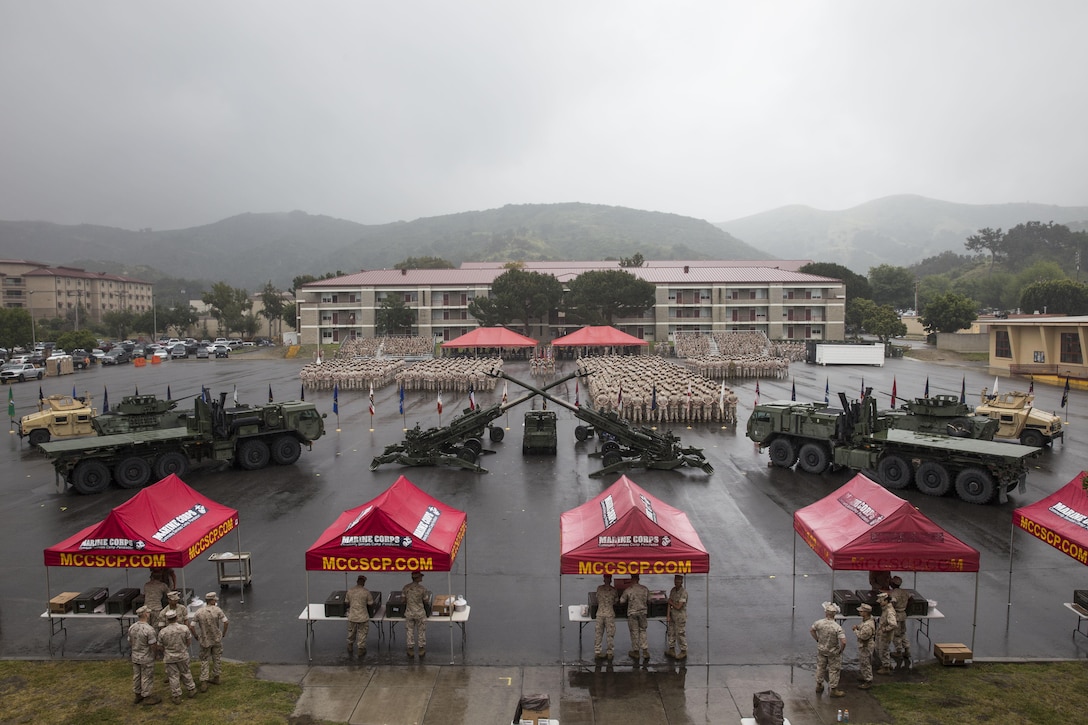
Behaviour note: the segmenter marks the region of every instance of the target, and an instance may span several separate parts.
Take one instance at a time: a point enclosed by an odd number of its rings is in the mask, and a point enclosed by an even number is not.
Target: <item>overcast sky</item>
[[[1036,202],[1063,205],[1088,205],[1088,3],[1083,0],[642,1],[546,0],[337,1],[221,0],[183,2],[0,0],[0,218],[162,229],[204,225],[239,213],[301,210],[366,223],[382,223],[524,203],[585,202],[675,213],[720,222],[792,204],[840,210],[883,196],[908,193],[962,203]]]

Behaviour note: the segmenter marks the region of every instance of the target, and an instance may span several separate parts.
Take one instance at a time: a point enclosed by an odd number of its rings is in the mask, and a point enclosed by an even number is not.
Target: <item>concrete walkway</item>
[[[785,704],[785,715],[793,725],[819,725],[836,722],[838,708],[849,708],[851,723],[890,723],[890,718],[868,692],[857,689],[853,672],[844,672],[842,686],[848,696],[835,699],[816,695],[812,670],[786,665],[734,666],[657,664],[641,667],[617,663],[612,666],[495,667],[424,664],[405,666],[354,664],[346,666],[262,665],[257,674],[262,679],[300,684],[304,690],[294,713],[293,723],[331,722],[358,725],[441,725],[509,723],[522,695],[544,693],[551,698],[551,717],[566,725],[672,725],[683,723],[739,723],[742,717],[752,717],[754,693],[769,690],[779,693]],[[889,681],[910,676],[897,674],[880,680]]]

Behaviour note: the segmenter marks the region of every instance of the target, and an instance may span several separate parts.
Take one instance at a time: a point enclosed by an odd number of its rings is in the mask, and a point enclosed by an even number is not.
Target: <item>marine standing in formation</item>
[[[216,685],[220,685],[222,650],[222,641],[228,630],[229,620],[217,603],[217,592],[211,591],[205,595],[205,604],[196,614],[190,628],[200,644],[200,657],[201,667],[199,691],[205,692],[209,683]]]
[[[873,672],[872,657],[875,646],[876,628],[871,615],[872,609],[871,605],[864,603],[857,608],[863,620],[852,627],[857,639],[857,643],[859,662],[859,677],[861,681],[858,687],[862,689],[870,689],[872,685]]]
[[[640,584],[638,574],[631,574],[632,584],[626,588],[620,598],[619,603],[628,605],[627,618],[632,648],[629,652],[629,656],[633,659],[638,660],[641,652],[643,658],[648,662],[650,658],[647,639],[647,619],[649,596],[649,591],[645,586]]]
[[[893,638],[898,630],[898,621],[892,600],[887,593],[881,592],[877,597],[878,604],[882,606],[877,641],[877,653],[882,664],[876,674],[890,675],[894,666],[890,653],[890,648]]]
[[[835,615],[840,611],[838,605],[827,601],[823,605],[824,611],[824,618],[816,621],[810,628],[810,634],[817,643],[816,693],[821,694],[824,689],[824,681],[828,681],[831,697],[843,697],[846,693],[838,688],[841,671],[842,653],[846,645],[845,635],[841,627],[835,619]]]
[[[368,606],[374,604],[373,595],[365,588],[366,576],[359,575],[355,586],[348,590],[345,596],[345,600],[348,606],[347,617],[348,621],[347,650],[349,656],[354,656],[356,642],[358,641],[359,656],[365,656],[367,652],[366,644],[369,630],[369,611]]]
[[[413,656],[413,649],[418,641],[418,653],[420,657],[425,656],[426,636],[426,612],[424,604],[427,592],[422,584],[423,572],[416,571],[412,573],[412,582],[404,586],[402,590],[405,597],[405,621],[407,652],[409,657]]]
[[[666,644],[666,657],[672,658],[674,646],[678,647],[675,658],[682,660],[687,658],[686,625],[688,595],[683,585],[683,575],[674,575],[674,586],[670,591],[668,599],[668,614]]]
[[[171,700],[175,705],[181,702],[181,689],[183,683],[190,698],[195,697],[197,689],[191,673],[189,649],[191,641],[191,632],[187,626],[179,622],[176,610],[169,610],[164,614],[167,624],[159,634],[159,640],[164,652],[164,661],[171,694]]]
[[[612,585],[612,574],[603,574],[603,583],[596,588],[597,608],[595,627],[594,650],[596,659],[613,658],[613,650],[615,630],[615,615],[614,606],[618,597],[618,593]],[[606,638],[606,649],[602,652],[602,642]]]
[[[134,704],[154,705],[160,703],[161,699],[152,694],[154,675],[155,649],[157,643],[156,630],[148,623],[149,611],[145,605],[135,610],[139,620],[131,625],[128,632],[133,673]]]
[[[902,577],[894,576],[891,580],[890,598],[893,604],[897,619],[897,629],[891,641],[895,651],[893,656],[904,669],[910,668],[911,662],[910,643],[906,633],[907,617],[906,611],[910,600],[910,593],[902,588]]]

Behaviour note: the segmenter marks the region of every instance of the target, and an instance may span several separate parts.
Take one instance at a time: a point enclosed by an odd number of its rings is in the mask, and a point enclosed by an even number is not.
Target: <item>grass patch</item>
[[[189,700],[184,694],[180,705],[171,704],[162,663],[156,663],[154,694],[162,698],[162,703],[150,706],[133,705],[132,664],[123,660],[103,661],[0,661],[0,722],[87,725],[161,723],[167,722],[181,725],[215,723],[280,724],[288,722],[301,692],[298,685],[257,680],[255,664],[224,662],[220,684]],[[193,668],[194,678],[199,684],[199,662]]]
[[[947,667],[935,663],[916,667],[914,681],[882,684],[871,691],[895,722],[907,722],[919,725],[935,725],[983,723],[998,725],[1016,725],[1085,722],[1088,705],[1088,662],[1018,664],[1004,663],[977,663],[964,667]]]

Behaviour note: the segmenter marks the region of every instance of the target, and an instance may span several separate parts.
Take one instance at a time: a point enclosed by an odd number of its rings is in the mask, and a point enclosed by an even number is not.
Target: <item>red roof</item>
[[[421,490],[401,475],[389,489],[367,503],[345,511],[323,532],[305,554],[306,571],[400,572],[423,571],[450,571],[467,529],[466,514],[443,503]]]
[[[859,474],[829,496],[795,512],[794,529],[811,548],[834,570],[872,570],[950,572],[977,572],[979,568],[979,552],[945,531],[913,506],[863,475]]]
[[[237,511],[208,499],[172,474],[157,483],[141,490],[127,502],[113,509],[104,520],[45,550],[45,565],[105,568],[133,568],[184,567],[239,524]]]
[[[553,346],[623,346],[636,345],[645,346],[649,343],[610,326],[588,326],[552,341]]]
[[[482,327],[474,330],[453,340],[442,343],[441,348],[503,347],[507,348],[524,347],[535,347],[539,342],[503,327]]]
[[[1013,514],[1013,525],[1045,542],[1083,564],[1088,565],[1088,492],[1084,488],[1084,479],[1087,474],[1082,472],[1057,492],[1033,504],[1016,509]]]
[[[625,476],[621,476],[615,483],[592,500],[561,515],[561,574],[603,575],[709,573],[709,556],[685,513],[658,500]]]

